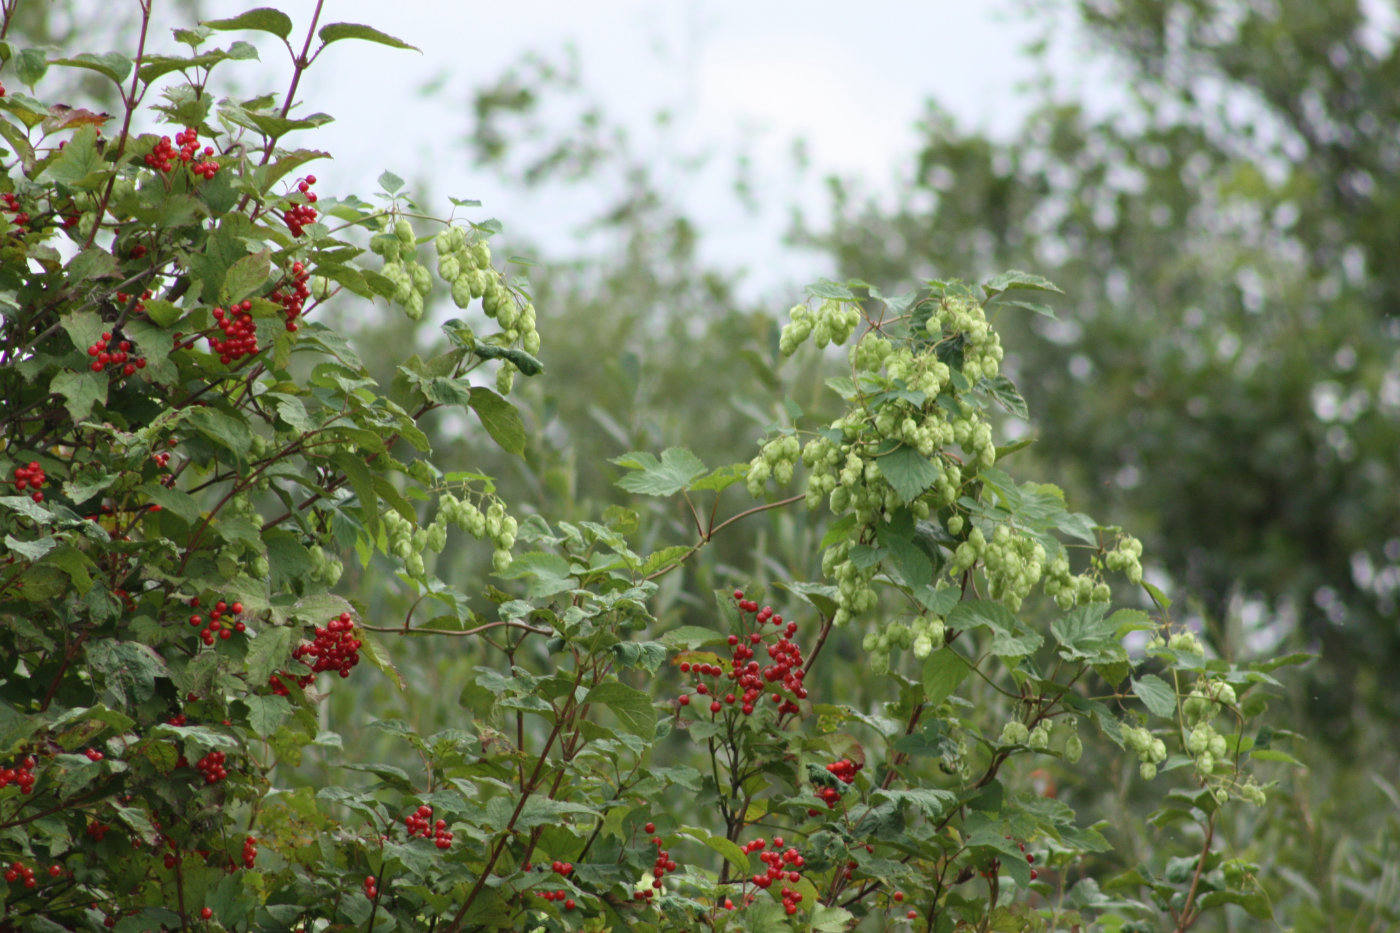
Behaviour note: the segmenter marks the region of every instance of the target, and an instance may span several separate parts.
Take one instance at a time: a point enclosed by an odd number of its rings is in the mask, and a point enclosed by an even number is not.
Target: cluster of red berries
[[[767,867],[765,872],[752,875],[750,881],[758,888],[767,889],[774,883],[780,883],[780,893],[786,914],[791,915],[795,914],[803,898],[800,892],[788,885],[801,881],[801,870],[805,865],[805,858],[793,847],[784,848],[784,838],[774,836],[770,850],[768,841],[760,837],[749,842],[743,848],[744,854],[760,853],[759,858]],[[752,901],[749,895],[745,903]]]
[[[436,847],[440,849],[446,849],[451,846],[453,835],[447,828],[446,820],[439,819],[430,825],[433,809],[427,805],[420,805],[415,812],[405,817],[405,824],[410,838],[417,836],[433,839]]]
[[[307,282],[309,274],[302,263],[298,261],[292,264],[290,282],[273,290],[268,297],[282,308],[285,319],[285,327],[288,332],[295,332],[298,328],[297,318],[301,315],[306,299],[310,297],[311,292]]]
[[[30,219],[30,215],[21,209],[17,196],[11,193],[2,193],[0,197],[3,201],[3,205],[0,209],[13,215],[11,219],[12,224],[22,232]]]
[[[547,901],[562,901],[562,905],[565,910],[573,910],[577,905],[575,900],[568,896],[568,892],[562,890],[536,892],[536,895]]]
[[[37,462],[31,462],[27,466],[23,465],[15,468],[13,472],[13,481],[16,491],[33,490],[29,496],[35,503],[43,502],[44,496],[40,490],[46,481],[45,472]]]
[[[727,675],[720,664],[682,662],[679,666],[682,673],[694,673],[701,677],[718,678],[725,675],[743,693],[726,692],[721,699],[717,689],[709,706],[711,713],[716,714],[726,705],[740,704],[740,710],[746,716],[752,714],[769,684],[775,688],[769,697],[780,715],[797,713],[800,709],[796,701],[807,697],[804,681],[803,653],[791,639],[797,632],[797,622],[786,622],[768,606],[760,607],[755,601],[745,599],[743,591],[736,589],[733,596],[741,612],[753,616],[754,627],[742,636],[735,634],[728,635],[728,643],[733,650]],[[770,624],[779,629],[779,639],[767,647],[767,653],[772,663],[762,666],[754,659],[756,646],[764,641],[764,624]],[[694,685],[695,693],[709,696],[712,687],[702,681]],[[681,706],[689,705],[691,696],[683,694],[677,700]]]
[[[318,181],[314,175],[309,175],[297,182],[297,190],[305,197],[305,203],[295,204],[284,212],[284,220],[292,237],[300,237],[304,231],[304,227],[314,222],[319,214],[311,205],[317,202],[317,194],[309,189]]]
[[[100,750],[93,748],[88,748],[84,754],[91,762],[97,762],[104,759],[104,755]]]
[[[16,859],[5,872],[4,877],[7,882],[12,883],[21,879],[23,884],[27,889],[37,886],[33,869]]]
[[[253,869],[258,852],[256,838],[250,835],[245,838],[242,850],[242,858],[244,866],[248,869]]]
[[[228,364],[247,356],[255,355],[259,350],[255,325],[250,312],[252,305],[251,300],[245,300],[240,303],[233,305],[227,310],[217,306],[211,313],[217,325],[224,335],[222,339],[209,335],[207,338],[211,348],[218,355],[222,363]]]
[[[196,762],[195,766],[203,775],[206,784],[215,784],[227,777],[227,772],[223,765],[226,759],[225,753],[215,750],[208,753]]]
[[[143,313],[147,310],[144,301],[152,298],[152,291],[146,290],[141,293],[131,310],[136,313]],[[119,304],[124,304],[131,300],[133,296],[127,293],[118,291],[114,293],[115,301]]]
[[[33,771],[37,763],[33,756],[25,756],[15,767],[0,769],[0,788],[4,788],[11,783],[15,783],[19,787],[21,794],[31,794],[35,779]]]
[[[372,901],[378,897],[379,892],[376,877],[372,875],[367,875],[363,884],[364,892],[367,898]]]
[[[88,355],[94,358],[90,365],[92,372],[101,372],[109,365],[120,370],[122,375],[130,376],[140,369],[144,369],[147,364],[145,357],[134,357],[130,355],[132,344],[126,339],[118,341],[115,351],[109,348],[113,339],[111,332],[103,332],[100,338],[87,348]]]
[[[834,777],[842,783],[848,785],[854,782],[856,773],[862,769],[863,763],[854,762],[846,757],[825,766],[827,771]],[[814,795],[826,803],[829,809],[834,808],[841,799],[843,794],[837,786],[819,786],[814,789]],[[820,811],[814,810],[809,810],[809,815],[815,816]]]
[[[145,162],[150,167],[164,173],[172,172],[176,158],[182,163],[189,163],[199,157],[198,128],[187,127],[184,131],[176,134],[173,144],[169,136],[162,136],[152,151],[146,155]],[[207,179],[212,178],[220,166],[210,158],[214,155],[213,147],[205,146],[202,153],[203,158],[190,166],[192,172]]]
[[[354,636],[354,623],[348,611],[330,620],[325,627],[316,627],[315,632],[315,641],[309,644],[303,643],[293,650],[293,657],[311,665],[313,675],[325,671],[336,670],[342,678],[348,677],[351,671],[359,662],[358,650],[363,642]],[[300,681],[303,686],[311,682],[308,675]],[[307,657],[314,658],[314,663],[305,661]]]
[[[226,623],[226,617],[235,617],[242,613],[244,608],[241,602],[228,603],[223,600],[218,600],[209,614],[207,625],[200,633],[201,640],[207,645],[212,645],[216,637],[225,640],[229,639],[235,631],[241,633],[247,629],[245,623],[240,620],[234,620],[230,628]],[[189,616],[188,622],[191,627],[198,628],[205,625],[205,619],[201,614],[195,613]],[[190,608],[198,608],[200,604],[199,597],[190,599]]]
[[[670,856],[669,851],[662,847],[661,837],[653,835],[650,840],[657,850],[652,870],[653,880],[650,887],[634,895],[634,899],[651,899],[663,886],[665,876],[677,871],[677,864]],[[644,825],[644,830],[648,833],[654,833],[654,824],[650,822]]]

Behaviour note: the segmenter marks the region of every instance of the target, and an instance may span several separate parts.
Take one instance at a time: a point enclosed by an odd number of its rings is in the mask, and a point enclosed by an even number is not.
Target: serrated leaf
[[[200,24],[214,30],[226,31],[247,29],[268,32],[285,40],[291,33],[294,24],[288,15],[274,8],[255,8],[234,17],[224,19],[204,21]]]
[[[843,301],[853,300],[855,295],[844,285],[824,279],[807,287],[807,292],[815,297]]]
[[[48,66],[47,56],[42,49],[32,48],[27,48],[19,51],[15,58],[17,70],[17,75],[22,83],[32,88],[46,73]]]
[[[221,291],[221,301],[226,304],[238,302],[255,294],[267,280],[271,272],[270,251],[265,249],[243,257],[232,264],[226,272]]]
[[[648,452],[632,452],[609,461],[634,471],[623,476],[615,482],[617,486],[630,492],[655,496],[669,496],[688,488],[689,484],[706,472],[706,467],[692,452],[684,448],[669,448],[662,452],[660,459]]]
[[[96,148],[96,126],[84,125],[77,130],[58,156],[44,170],[40,178],[53,180],[61,184],[78,187],[86,180],[105,178],[106,162]]]
[[[1003,292],[1016,289],[1021,289],[1052,292],[1060,294],[1064,294],[1060,288],[1044,277],[1019,270],[1010,270],[995,276],[983,283],[982,287],[991,298]]]
[[[905,504],[910,503],[931,486],[940,477],[940,472],[935,464],[917,450],[907,445],[901,444],[889,453],[876,458],[876,463],[881,473]]]
[[[56,546],[57,542],[52,536],[46,536],[30,541],[24,541],[7,534],[4,539],[5,548],[10,551],[28,560],[33,561],[41,558]]]
[[[116,52],[109,52],[104,54],[84,53],[70,58],[51,60],[51,65],[81,68],[97,72],[120,84],[130,72],[133,63],[126,56]]]
[[[186,422],[202,435],[228,450],[241,460],[247,454],[251,444],[251,434],[248,424],[240,419],[207,406],[195,408],[186,417]]]
[[[598,685],[588,692],[587,702],[604,705],[616,716],[626,731],[644,739],[651,739],[655,733],[657,714],[650,695],[617,681],[609,681]]]
[[[693,648],[700,645],[724,641],[725,635],[717,631],[693,625],[683,625],[669,631],[660,636],[658,640],[669,647],[678,648]]]
[[[951,647],[945,646],[927,656],[922,671],[922,680],[925,690],[925,700],[931,707],[935,707],[952,694],[971,671],[969,663]]]
[[[249,710],[248,718],[249,726],[257,736],[264,739],[270,737],[292,712],[292,707],[289,701],[282,696],[249,694],[240,700]]]
[[[282,626],[261,629],[250,642],[244,664],[249,684],[255,688],[267,684],[270,675],[278,671],[288,664],[295,635],[293,628]]]
[[[490,389],[477,386],[470,389],[468,404],[476,412],[487,432],[503,450],[522,457],[525,451],[526,437],[524,423],[517,409],[506,399]]]
[[[992,398],[1008,412],[1023,420],[1029,418],[1029,411],[1025,400],[1012,382],[1004,376],[998,375],[992,379],[984,381],[981,386]]]
[[[399,191],[404,187],[405,183],[403,179],[391,171],[384,170],[378,178],[377,182],[381,189],[387,193],[392,195]]]
[[[748,468],[747,463],[735,463],[718,467],[690,484],[691,489],[717,492],[745,479]]]
[[[526,596],[530,598],[542,598],[574,588],[577,583],[571,575],[572,569],[567,559],[560,555],[536,551],[516,557],[501,576],[508,579],[523,578],[527,579]]]
[[[418,51],[422,51],[411,44],[366,25],[350,23],[332,23],[319,29],[318,36],[324,45],[345,39],[357,39],[397,48]]]
[[[1016,618],[1005,605],[997,601],[984,599],[962,601],[948,614],[947,622],[949,626],[958,629],[984,626],[994,634],[990,649],[994,654],[1005,657],[1030,655],[1043,641],[1043,636]]]
[[[401,674],[389,659],[384,654],[376,642],[369,633],[362,630],[357,630],[361,643],[360,652],[369,662],[392,680],[401,692],[406,690],[406,685]]]
[[[84,370],[63,370],[56,374],[50,384],[50,391],[60,395],[65,399],[64,404],[74,422],[80,422],[87,418],[95,404],[106,404],[108,383],[104,375]]]
[[[720,855],[732,866],[742,872],[747,871],[749,859],[740,846],[725,837],[711,834],[700,828],[687,827],[679,830],[677,834],[687,836],[700,842]]]
[[[1153,714],[1162,717],[1172,717],[1176,711],[1176,693],[1172,687],[1156,675],[1147,674],[1132,680],[1132,690]]]

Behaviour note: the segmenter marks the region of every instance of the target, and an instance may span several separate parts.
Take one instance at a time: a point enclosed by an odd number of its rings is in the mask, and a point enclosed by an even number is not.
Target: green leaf
[[[105,179],[106,162],[95,147],[97,128],[90,124],[81,126],[67,143],[60,154],[41,172],[40,179],[51,179],[61,184],[77,187],[84,187],[84,181],[89,181],[88,187],[94,187],[97,179]]]
[[[109,52],[104,54],[84,53],[70,58],[51,60],[51,65],[81,68],[98,72],[120,85],[130,72],[133,63],[125,56],[116,52]]]
[[[288,15],[274,8],[256,8],[231,18],[203,21],[201,25],[219,31],[243,30],[245,29],[267,32],[286,40],[293,29],[293,23]]]
[[[470,389],[469,402],[471,409],[476,412],[487,432],[503,450],[518,456],[524,456],[526,437],[524,423],[517,409],[503,397],[488,388],[476,386]]]
[[[476,342],[472,347],[472,352],[482,359],[504,359],[510,362],[525,376],[533,376],[543,372],[543,364],[535,357],[523,350],[517,348],[501,347],[491,344]]]
[[[322,27],[317,33],[324,46],[343,39],[358,39],[396,48],[420,51],[420,49],[397,38],[365,25],[349,23],[333,23]]]
[[[292,628],[284,626],[261,629],[250,642],[245,662],[245,669],[249,684],[255,688],[267,684],[270,675],[288,665],[292,644],[295,634]]]
[[[7,549],[30,561],[38,560],[55,547],[58,542],[51,536],[46,536],[30,541],[24,541],[7,534],[4,539],[4,543]]]
[[[951,791],[931,789],[915,789],[911,790],[880,790],[875,793],[875,797],[890,800],[898,804],[908,803],[923,813],[927,819],[936,820],[943,816],[948,810],[957,804],[957,795]]]
[[[405,183],[403,179],[390,171],[386,170],[378,177],[377,182],[382,190],[391,195],[399,191],[403,188]]]
[[[97,374],[84,369],[79,371],[65,370],[56,373],[50,384],[50,391],[60,395],[65,399],[65,406],[74,422],[81,422],[87,418],[95,404],[106,404],[107,398],[108,381],[103,374]]]
[[[990,298],[1008,290],[1021,289],[1052,292],[1064,295],[1062,290],[1047,279],[1038,275],[1017,270],[1011,270],[999,274],[984,282],[982,286]]]
[[[1029,411],[1025,400],[1012,382],[1004,376],[999,375],[994,378],[983,382],[980,387],[1008,412],[1023,420],[1029,418]]]
[[[912,518],[907,510],[901,509],[896,520],[877,526],[877,538],[887,567],[896,571],[906,584],[912,587],[921,587],[932,583],[933,576],[933,565],[928,555],[915,541]]]
[[[693,625],[684,625],[666,632],[658,638],[660,642],[672,648],[693,648],[701,645],[722,642],[726,636],[721,632]]]
[[[718,492],[736,483],[744,480],[748,469],[748,463],[735,463],[717,467],[706,475],[692,482],[689,488],[695,490],[714,491]]]
[[[1176,710],[1176,694],[1172,687],[1156,675],[1147,674],[1132,681],[1132,690],[1153,714],[1162,717],[1172,717]]]
[[[271,272],[270,251],[266,249],[243,257],[232,264],[226,272],[221,291],[221,303],[228,304],[238,302],[258,291],[267,280]]]
[[[725,859],[729,864],[741,872],[747,871],[749,863],[749,858],[737,844],[722,836],[710,834],[706,830],[696,827],[688,827],[677,830],[679,835],[687,836],[700,842],[710,848]]]
[[[502,575],[506,579],[527,578],[526,596],[530,598],[541,598],[572,589],[576,586],[568,560],[561,555],[535,551],[516,557]]]
[[[241,419],[206,406],[193,409],[186,417],[186,422],[202,435],[228,450],[241,460],[245,457],[251,447],[251,434],[248,424]]]
[[[936,465],[914,448],[901,444],[888,454],[878,457],[876,461],[881,473],[894,489],[904,503],[910,503],[931,486],[941,475]]]
[[[617,486],[630,492],[655,496],[669,496],[688,488],[690,483],[706,473],[706,467],[692,452],[684,448],[669,448],[663,452],[659,460],[649,452],[632,452],[609,461],[633,471],[623,476],[616,482]]]
[[[96,314],[92,312],[76,312],[65,314],[61,320],[61,325],[69,337],[75,349],[85,353],[87,348],[100,338],[106,327],[102,319]]]
[[[249,709],[248,719],[249,725],[257,736],[266,739],[290,716],[292,709],[290,702],[282,696],[272,695],[267,696],[251,694],[241,698],[241,702]]]
[[[1005,605],[993,600],[968,600],[958,604],[947,617],[948,626],[958,629],[984,627],[990,630],[994,637],[990,649],[995,654],[1002,657],[1017,657],[1031,654],[1043,641],[1043,636],[1016,618]]]
[[[16,58],[17,74],[21,82],[31,88],[44,76],[48,67],[48,59],[43,50],[35,48],[21,49]]]
[[[807,287],[808,293],[815,297],[843,301],[853,300],[855,295],[844,285],[824,279]]]
[[[922,672],[922,680],[925,690],[925,701],[932,707],[936,707],[952,694],[971,671],[971,667],[967,661],[951,647],[945,646],[930,654],[925,660]]]
[[[1106,649],[1119,646],[1117,640],[1117,623],[1104,618],[1107,607],[1103,604],[1092,604],[1075,610],[1051,623],[1051,633],[1061,645],[1060,655],[1067,660],[1086,659],[1096,661],[1118,659],[1101,657]]]
[[[617,717],[625,730],[644,739],[651,739],[655,733],[657,714],[649,695],[618,681],[607,681],[593,688],[588,695],[587,702],[604,705]]]

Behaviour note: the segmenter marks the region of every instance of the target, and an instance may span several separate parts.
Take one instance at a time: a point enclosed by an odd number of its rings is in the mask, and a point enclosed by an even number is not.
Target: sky
[[[321,22],[357,22],[374,26],[420,48],[421,54],[350,41],[331,46],[303,80],[303,97],[338,120],[317,132],[316,145],[336,155],[321,190],[365,192],[384,168],[410,180],[432,179],[431,198],[460,197],[482,200],[481,217],[496,216],[513,232],[553,253],[568,253],[574,231],[597,208],[586,192],[527,194],[474,165],[464,138],[470,126],[470,95],[532,51],[558,57],[567,46],[577,50],[583,86],[611,117],[634,130],[639,150],[702,232],[701,255],[726,267],[746,266],[752,290],[774,289],[823,273],[821,258],[783,249],[781,239],[794,200],[819,216],[825,199],[819,176],[833,171],[857,178],[872,192],[887,191],[916,140],[914,125],[931,95],[968,126],[1009,134],[1029,107],[1014,89],[1037,73],[1020,49],[1035,33],[1008,14],[1006,0],[868,0],[860,4],[815,0],[799,3],[674,0],[605,0],[589,3],[529,0],[500,4],[326,0]],[[740,150],[749,153],[764,210],[750,218],[728,194],[729,165]],[[264,46],[263,63],[280,70],[256,75],[257,82],[285,82],[285,51]],[[804,139],[814,172],[800,181],[791,170],[792,142]],[[255,3],[205,0],[207,17],[232,16]],[[685,155],[710,154],[714,170],[695,176],[681,166]],[[303,29],[314,3],[296,0],[281,5]],[[659,131],[651,117],[665,107],[676,119]],[[420,93],[427,84],[440,88],[431,97]]]

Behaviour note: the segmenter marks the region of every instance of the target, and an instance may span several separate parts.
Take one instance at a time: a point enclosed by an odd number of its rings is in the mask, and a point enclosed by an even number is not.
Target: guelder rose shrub
[[[1069,509],[1055,486],[1013,479],[990,415],[998,407],[1026,419],[988,314],[1048,310],[1025,297],[1054,286],[1022,272],[890,298],[860,283],[817,285],[782,332],[783,353],[808,341],[845,347],[846,372],[829,383],[845,406],[834,422],[776,425],[752,463],[709,468],[683,448],[618,457],[623,491],[674,500],[694,521],[695,537],[640,554],[636,513],[579,524],[513,516],[489,476],[436,463],[419,419],[440,406],[460,406],[507,453],[527,450],[526,424],[508,398],[515,377],[540,375],[535,314],[523,282],[492,258],[493,222],[423,214],[387,172],[374,202],[337,196],[313,132],[328,119],[296,100],[301,75],[326,46],[348,38],[407,47],[368,26],[318,21],[302,26],[271,8],[175,31],[167,53],[147,6],[133,51],[51,51],[0,43],[3,206],[0,210],[0,461],[0,856],[4,929],[453,930],[931,929],[1188,928],[1213,907],[1270,915],[1254,866],[1232,853],[1223,813],[1265,800],[1249,760],[1278,756],[1256,724],[1269,671],[1213,658],[1168,616],[1168,599],[1143,580],[1140,544]],[[374,723],[398,744],[392,761],[356,762],[320,711],[344,678],[401,678],[389,657],[412,626],[371,620],[341,576],[347,560],[381,567],[445,652],[471,638],[486,651],[463,689],[458,727],[426,736],[395,720]],[[707,625],[663,626],[651,612],[660,579],[690,562],[714,536],[780,508],[821,525],[820,576],[761,591],[740,579],[718,594]],[[401,359],[391,386],[380,386],[323,309],[385,301],[418,319],[436,288],[460,308],[435,355]],[[1162,851],[1138,865],[1109,825],[1090,825],[1051,789],[1129,762],[1136,796],[1154,801]],[[241,31],[284,43],[293,69],[289,89],[239,101],[217,95],[213,72],[255,77],[259,53]],[[35,97],[54,68],[81,69],[113,83],[122,105],[112,116]],[[497,581],[440,579],[433,569],[450,536],[487,543]],[[309,786],[292,770],[306,756],[347,763],[344,786]]]

